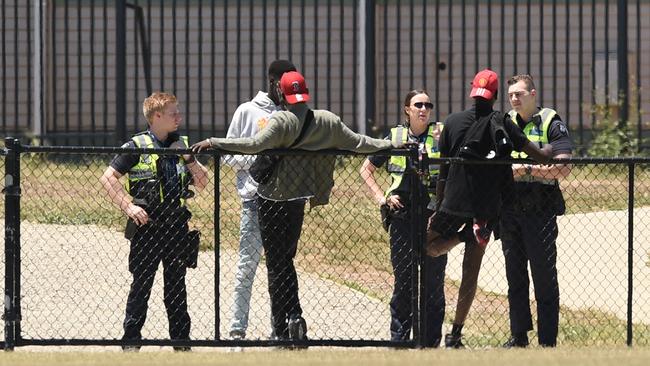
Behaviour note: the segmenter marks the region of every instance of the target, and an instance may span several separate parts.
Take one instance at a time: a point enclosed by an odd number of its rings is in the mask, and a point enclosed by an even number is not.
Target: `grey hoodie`
[[[259,91],[253,99],[238,106],[233,115],[226,137],[230,139],[233,138],[252,137],[262,128],[265,126],[272,113],[281,109],[280,107],[275,105],[265,92]],[[231,166],[238,171],[236,172],[237,179],[236,184],[239,195],[245,201],[254,199],[257,191],[257,184],[250,176],[248,171],[256,156],[248,155],[228,155],[223,157],[223,162]]]

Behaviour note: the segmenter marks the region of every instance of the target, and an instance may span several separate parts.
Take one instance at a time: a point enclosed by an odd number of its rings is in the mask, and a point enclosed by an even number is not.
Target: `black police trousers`
[[[141,331],[146,319],[149,299],[158,265],[162,262],[163,266],[164,294],[164,302],[169,323],[169,332],[170,338],[184,340],[189,338],[191,322],[187,309],[187,297],[185,280],[186,270],[186,260],[183,255],[186,249],[183,239],[188,231],[188,225],[159,225],[148,224],[139,228],[131,242],[131,248],[129,256],[129,270],[132,274],[133,278],[127,300],[123,339],[141,339]]]
[[[389,230],[391,251],[391,260],[394,276],[394,288],[390,303],[391,319],[390,331],[392,341],[409,340],[413,322],[413,305],[417,308],[418,304],[413,304],[413,266],[414,259],[410,236],[412,232],[410,213],[400,217],[392,216]],[[422,250],[423,272],[424,287],[423,292],[426,297],[426,305],[420,315],[424,322],[424,337],[422,341],[423,347],[436,347],[440,344],[442,328],[445,312],[445,300],[444,287],[445,269],[447,262],[447,254],[434,258],[427,255]],[[421,219],[420,228],[425,229],[424,224],[433,212],[429,210],[424,210],[425,214]]]
[[[559,310],[559,289],[556,265],[557,257],[556,241],[558,234],[558,228],[555,212],[551,209],[544,207],[544,203],[540,202],[535,209],[523,210],[508,208],[503,211],[501,221],[501,233],[502,247],[505,259],[508,287],[508,297],[510,313],[510,326],[512,334],[523,333],[533,329],[529,298],[529,279],[527,265],[530,261],[531,273],[537,305],[537,321],[539,344],[545,346],[555,346],[558,332]]]
[[[268,281],[268,288],[270,297],[273,332],[276,337],[282,339],[288,338],[287,324],[289,319],[301,317],[302,313],[299,299],[297,274],[294,264],[294,260],[303,224],[305,200],[281,201],[273,201],[258,197],[258,204],[261,236],[266,258]]]

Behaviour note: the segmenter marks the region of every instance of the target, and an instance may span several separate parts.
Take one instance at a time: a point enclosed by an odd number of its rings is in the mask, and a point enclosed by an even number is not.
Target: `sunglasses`
[[[412,105],[418,109],[420,109],[423,107],[424,107],[428,110],[432,110],[434,106],[433,103],[429,102],[417,102]]]

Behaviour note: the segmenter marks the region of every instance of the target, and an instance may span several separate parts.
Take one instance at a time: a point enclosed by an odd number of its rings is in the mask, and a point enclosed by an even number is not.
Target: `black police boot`
[[[126,331],[123,337],[122,336],[122,340],[129,341],[141,340],[141,337],[137,331],[138,335],[135,335],[136,332],[132,331]],[[140,351],[141,347],[142,346],[136,345],[122,345],[121,347],[123,351],[123,352],[130,353],[136,353]]]
[[[307,336],[307,332],[306,323],[305,319],[298,315],[297,317],[289,319],[288,324],[288,334],[290,340],[299,341],[303,341],[308,340]],[[307,348],[307,346],[303,345],[299,345],[295,348]]]
[[[457,334],[449,333],[445,335],[445,348],[456,349],[463,349],[466,347],[465,346],[462,342],[462,334]]]
[[[514,335],[505,343],[503,344],[503,348],[508,348],[506,349],[515,348],[526,348],[529,344],[528,338],[526,334],[524,333],[525,334],[520,334]]]

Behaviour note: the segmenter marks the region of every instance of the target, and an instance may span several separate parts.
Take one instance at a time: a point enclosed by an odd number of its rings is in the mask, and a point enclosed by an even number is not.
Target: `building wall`
[[[576,142],[583,143],[583,136],[576,137],[577,128],[593,128],[592,97],[600,104],[606,100],[603,88],[608,82],[611,101],[616,96],[616,4],[611,1],[607,17],[605,2],[558,2],[554,11],[552,2],[486,2],[466,3],[465,8],[456,2],[376,2],[376,107],[373,133],[380,135],[402,118],[403,96],[412,88],[428,88],[436,107],[434,118],[438,120],[469,105],[469,83],[477,70],[490,66],[503,77],[499,108],[508,109],[505,85],[506,77],[516,73],[529,73],[535,78],[542,105],[554,107],[573,129]],[[329,109],[338,114],[353,128],[364,122],[357,119],[364,106],[358,98],[359,58],[359,24],[357,2],[258,2],[176,2],[134,1],[144,11],[146,35],[150,41],[152,87],[177,93],[185,116],[185,131],[197,136],[223,135],[236,106],[266,87],[266,65],[275,58],[290,58],[306,76],[313,98],[312,107]],[[48,134],[69,137],[83,132],[93,144],[112,144],[111,135],[115,129],[115,11],[111,1],[75,2],[48,2],[43,11],[43,121]],[[6,133],[33,130],[35,121],[32,109],[32,32],[34,20],[29,2],[7,1],[3,8],[2,121]],[[636,122],[639,110],[650,110],[650,101],[641,89],[637,102],[637,83],[650,86],[650,71],[644,66],[650,61],[648,41],[637,36],[650,33],[650,1],[629,4],[628,19],[630,85],[633,91],[631,121]],[[139,107],[147,94],[134,9],[127,9],[127,131],[134,132],[147,127]],[[57,143],[72,143],[72,140],[50,139]]]

